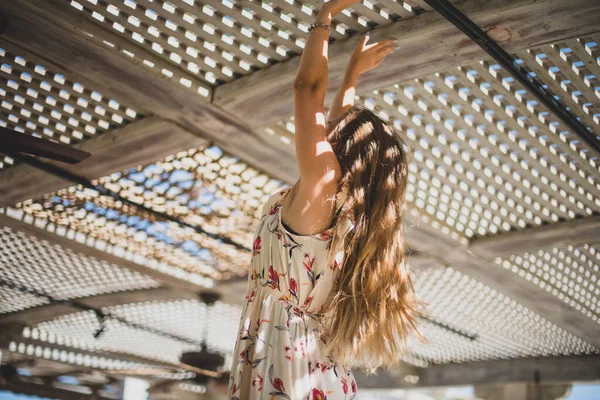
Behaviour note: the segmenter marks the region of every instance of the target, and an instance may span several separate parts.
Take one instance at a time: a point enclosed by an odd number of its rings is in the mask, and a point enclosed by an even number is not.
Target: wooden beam
[[[0,384],[0,390],[6,390],[18,394],[22,394],[30,396],[35,396],[45,398],[67,400],[109,399],[106,397],[100,396],[96,393],[82,393],[58,388],[44,384],[35,384],[29,381],[27,382],[20,381],[14,382]]]
[[[207,143],[207,141],[184,130],[174,124],[155,117],[147,117],[120,128],[107,132],[79,144],[77,148],[90,152],[92,156],[79,164],[71,165],[60,163],[54,163],[67,170],[92,179],[115,172],[120,172],[126,169],[150,163],[167,156],[189,148]],[[0,171],[0,206],[13,205],[20,201],[29,199],[73,185],[73,183],[26,165],[18,165],[14,167]]]
[[[180,369],[179,365],[135,355],[111,351],[102,351],[85,349],[68,346],[63,344],[46,342],[38,339],[26,338],[22,336],[22,326],[12,324],[1,326],[2,332],[0,335],[0,348],[8,349],[11,342],[20,343],[27,345],[39,346],[57,350],[78,353],[85,355],[93,356],[122,361],[145,364],[152,366],[171,368],[174,370]],[[73,362],[72,364],[78,365]]]
[[[27,49],[73,74],[84,71],[86,79],[122,101],[145,112],[152,112],[177,124],[185,130],[206,138],[259,169],[273,171],[274,176],[291,183],[297,178],[297,167],[293,161],[293,147],[277,141],[257,129],[289,117],[293,113],[291,87],[299,62],[297,57],[216,88],[213,104],[209,105],[199,96],[134,64],[131,59],[120,52],[123,38],[82,17],[64,3],[50,1],[42,2],[10,0],[0,5],[10,25],[2,37],[7,42]],[[433,11],[416,17],[402,20],[372,31],[373,40],[390,36],[398,37],[402,50],[396,53],[379,68],[361,79],[360,91],[369,90],[451,68],[476,58],[485,58],[484,53],[460,32]],[[513,37],[502,45],[512,51],[597,31],[598,8],[583,0],[577,0],[566,5],[556,0],[538,2],[521,0],[480,2],[469,0],[459,4],[460,9],[485,27],[499,25],[510,30]],[[331,97],[340,79],[346,60],[357,41],[357,37],[334,42],[330,49],[330,65]],[[156,57],[139,47],[140,59]],[[101,39],[117,45],[111,50],[100,44]],[[94,37],[83,35],[81,31],[93,33]],[[270,106],[257,108],[256,104],[266,104]],[[541,12],[547,18],[538,18]]]
[[[578,356],[568,356],[533,358],[527,358],[508,360],[495,360],[466,363],[437,365],[420,371],[418,386],[422,387],[468,385],[477,385],[519,382],[525,382],[534,383],[534,371],[539,371],[542,384],[561,383],[576,381],[594,381],[600,379],[600,355],[580,355]]]
[[[80,304],[89,307],[98,309],[120,305],[151,301],[170,301],[188,299],[199,300],[199,298],[195,293],[187,291],[175,290],[165,287],[134,290],[103,294],[74,299]],[[5,324],[22,323],[32,326],[38,323],[51,320],[62,316],[82,311],[80,308],[63,304],[47,304],[23,310],[0,315],[0,324]]]
[[[400,49],[386,58],[380,67],[361,77],[358,90],[362,93],[431,74],[445,71],[476,60],[489,58],[483,50],[445,19],[435,12],[427,12],[417,17],[403,19],[371,31],[371,40],[375,41],[394,36]],[[500,43],[507,51],[512,52],[538,45],[599,31],[600,7],[586,0],[574,0],[567,3],[559,0],[499,0],[487,1],[467,0],[455,6],[485,30],[495,27],[507,28],[511,38]],[[254,126],[267,126],[289,117],[293,112],[292,84],[299,66],[300,55],[216,88],[214,104],[243,118]],[[336,41],[329,47],[329,86],[327,101],[332,100],[342,78],[347,61],[358,39],[357,35],[348,39]],[[269,107],[256,107],[256,104],[269,104]]]
[[[220,294],[220,300],[228,304],[243,305],[245,292],[247,287],[247,277],[229,282],[215,282],[215,286],[209,289],[198,285],[190,281],[161,272],[105,252],[78,242],[4,215],[0,215],[0,226],[7,226],[16,231],[23,232],[36,238],[71,250],[84,256],[93,258],[146,275],[161,282],[165,286],[160,288],[135,291],[129,291],[103,295],[99,295],[80,300],[101,306],[106,306],[131,303],[137,301],[146,301],[149,295],[152,299],[161,300],[169,300],[194,298],[199,300],[199,294],[205,292]],[[49,315],[59,316],[69,312],[69,307],[58,305],[36,307],[30,310],[26,310],[0,317],[0,324],[10,319],[16,321],[25,318],[28,323],[37,318],[51,319]],[[70,312],[78,312],[71,308]]]
[[[189,281],[155,270],[86,245],[59,235],[55,234],[10,217],[4,215],[0,215],[0,226],[7,226],[17,231],[23,232],[34,237],[39,240],[43,240],[70,250],[84,256],[93,258],[131,270],[143,274],[159,281],[168,287],[185,292],[194,294],[206,289]]]
[[[428,256],[438,259],[440,264],[450,267],[475,279],[521,304],[564,330],[573,334],[595,347],[600,349],[600,335],[598,335],[598,324],[557,297],[533,283],[506,269],[494,262],[494,256],[488,255],[484,252],[455,240],[450,236],[426,224],[407,222],[410,227],[407,232],[407,241],[411,248],[415,248],[424,256]],[[411,221],[412,217],[406,220]]]
[[[600,242],[600,215],[590,217],[582,218],[566,221],[530,228],[493,235],[476,238],[471,241],[470,248],[478,252],[484,252],[491,257],[492,256],[504,257],[513,254],[520,254],[535,251],[546,248],[557,247],[565,247],[569,245],[588,244]]]
[[[600,379],[600,355],[581,355],[579,356],[565,356],[482,361],[463,363],[452,363],[436,365],[426,368],[419,368],[404,365],[392,374],[388,371],[380,371],[375,375],[365,375],[358,371],[354,373],[359,388],[389,389],[470,385],[487,385],[522,382],[527,383],[533,383],[535,370],[539,371],[542,384],[556,384],[575,381],[594,381]]]
[[[272,176],[292,183],[295,179],[297,171],[292,146],[276,140],[266,133],[252,128],[243,117],[209,104],[205,98],[179,84],[167,80],[164,75],[155,73],[133,62],[131,58],[123,53],[120,44],[124,40],[119,35],[85,18],[63,1],[7,0],[0,2],[0,14],[9,21],[9,26],[0,37],[0,45],[13,46],[24,49],[51,64],[53,68],[70,77],[81,78],[92,87],[126,104],[147,115],[153,114],[178,126],[184,130],[212,142],[231,154],[262,171],[272,171]],[[134,50],[139,59],[153,60],[156,56],[140,46]],[[102,44],[104,40],[116,45],[112,48]]]

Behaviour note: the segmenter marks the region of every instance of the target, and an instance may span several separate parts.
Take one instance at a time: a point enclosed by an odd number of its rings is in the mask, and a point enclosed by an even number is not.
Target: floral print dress
[[[263,206],[261,219],[255,233],[246,295],[235,346],[227,397],[232,400],[259,399],[355,399],[357,394],[356,383],[351,369],[336,362],[323,353],[326,336],[321,334],[320,316],[331,300],[333,287],[343,256],[343,239],[353,225],[344,207],[347,189],[344,185],[336,195],[336,212],[339,216],[334,226],[320,233],[311,235],[298,235],[285,226],[281,218],[281,207],[290,188],[283,189],[271,195]]]

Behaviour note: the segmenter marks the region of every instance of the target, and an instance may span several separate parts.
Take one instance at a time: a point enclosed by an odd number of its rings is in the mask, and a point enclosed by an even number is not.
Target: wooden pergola
[[[0,383],[0,387],[22,392],[40,375],[34,388],[50,397],[73,398],[90,395],[56,383],[56,376],[80,374],[80,383],[100,398],[112,398],[97,385],[114,384],[125,374],[180,383],[179,389],[195,394],[199,387],[187,383],[194,372],[179,364],[179,353],[198,349],[203,339],[230,364],[246,284],[250,245],[262,202],[272,193],[296,181],[291,89],[309,24],[318,5],[316,1],[280,0],[5,0],[0,3],[0,126],[35,136],[49,138],[93,154],[75,167],[55,164],[161,214],[146,211],[5,156],[0,156],[0,333],[1,366],[27,364],[32,376]],[[332,99],[360,32],[371,31],[372,40],[395,37],[401,47],[359,82],[358,101],[378,110],[408,138],[413,151],[406,215],[410,258],[417,288],[436,322],[423,322],[428,344],[414,342],[397,372],[360,378],[359,387],[393,388],[533,382],[535,370],[544,385],[600,378],[600,156],[472,41],[421,0],[365,0],[333,21],[328,100]],[[582,0],[466,0],[452,2],[541,82],[600,142],[600,4]],[[99,320],[91,309],[174,336],[168,337],[109,320],[98,339]],[[189,224],[243,245],[237,248],[191,228]],[[221,300],[209,306],[198,295],[217,293]],[[185,222],[188,226],[160,218],[165,214]]]

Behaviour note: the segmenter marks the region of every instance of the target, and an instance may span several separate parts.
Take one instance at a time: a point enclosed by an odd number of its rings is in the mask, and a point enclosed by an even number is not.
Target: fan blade
[[[71,164],[76,164],[90,157],[91,153],[76,149],[61,143],[24,134],[18,132],[7,128],[0,127],[0,150],[7,150],[12,152],[23,153],[43,157],[54,160]]]

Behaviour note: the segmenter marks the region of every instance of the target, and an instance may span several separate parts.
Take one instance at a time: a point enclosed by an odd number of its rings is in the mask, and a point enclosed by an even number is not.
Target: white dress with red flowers
[[[246,295],[235,346],[228,391],[228,399],[330,399],[355,399],[357,392],[356,383],[351,369],[334,361],[323,352],[325,335],[321,335],[320,315],[332,299],[332,290],[343,255],[343,239],[353,225],[344,206],[347,190],[344,186],[336,195],[336,212],[339,216],[334,226],[318,234],[308,235],[297,235],[285,227],[281,220],[281,207],[290,187],[272,194],[263,206],[261,219],[255,233]]]

